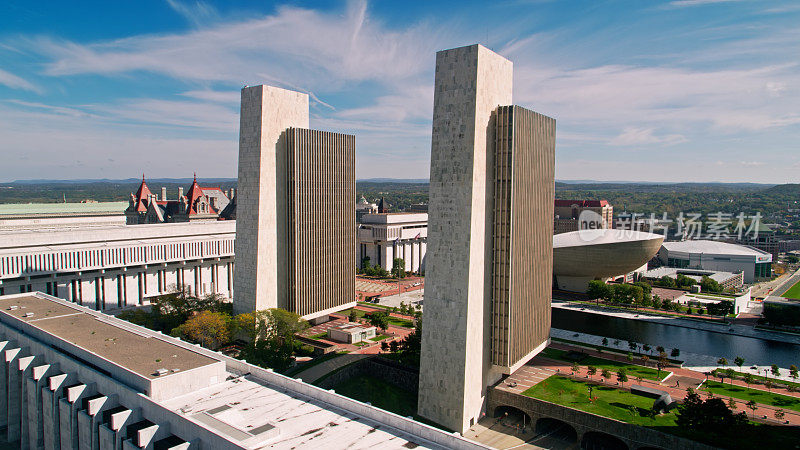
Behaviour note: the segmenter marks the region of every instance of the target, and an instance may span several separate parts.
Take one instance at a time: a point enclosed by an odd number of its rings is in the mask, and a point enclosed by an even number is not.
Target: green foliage
[[[703,275],[701,279],[700,284],[702,292],[719,293],[724,291],[723,287],[717,282],[718,281],[711,279],[708,275]]]
[[[588,284],[587,295],[592,299],[606,299],[610,297],[611,291],[610,287],[602,280],[591,280]]]
[[[741,427],[747,426],[748,422],[744,413],[734,414],[720,398],[711,398],[704,401],[694,390],[690,388],[682,404],[678,405],[677,425],[691,431],[722,435],[735,432]]]
[[[389,323],[389,313],[384,311],[377,311],[375,312],[369,313],[366,317],[370,325],[374,326],[384,331],[385,332],[388,327]]]
[[[396,278],[404,278],[406,274],[405,269],[405,260],[402,258],[394,258],[392,267],[391,272],[392,276]]]
[[[292,364],[297,345],[295,335],[309,327],[308,323],[295,313],[276,308],[236,316],[238,328],[248,336],[249,341],[239,356],[249,363],[281,371],[285,370]]]
[[[697,281],[692,278],[679,273],[677,276],[675,281],[678,287],[684,288],[688,288],[689,287],[697,284]]]
[[[654,284],[661,287],[670,288],[676,288],[677,286],[676,280],[672,278],[669,276],[665,275],[660,278],[661,279],[656,280]]]
[[[763,318],[770,324],[780,326],[800,326],[800,306],[794,305],[769,302],[765,302],[763,308]]]

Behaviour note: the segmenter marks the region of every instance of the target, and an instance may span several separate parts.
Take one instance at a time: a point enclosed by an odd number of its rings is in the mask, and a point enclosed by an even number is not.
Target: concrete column
[[[20,413],[21,403],[20,399],[21,391],[21,383],[19,379],[19,359],[22,353],[22,349],[18,348],[9,349],[4,352],[5,359],[6,385],[6,406],[7,441],[12,442],[19,439],[20,417]]]
[[[48,378],[47,386],[42,388],[43,431],[45,450],[60,450],[60,445],[59,399],[64,395],[65,387],[74,380],[74,375],[70,374],[56,374]]]
[[[36,356],[19,356],[9,370],[13,382],[9,382],[9,423],[8,428],[9,440],[13,441],[19,440],[22,448],[28,448],[28,436],[27,432],[28,426],[27,416],[28,398],[26,394],[27,385],[26,380],[30,373],[36,359]],[[23,350],[20,355],[27,352]]]
[[[141,415],[139,409],[129,409],[122,406],[118,406],[107,410],[103,413],[105,423],[98,428],[99,441],[101,450],[117,450],[122,448],[122,443],[126,438],[127,426],[140,421]]]
[[[59,399],[60,446],[61,450],[72,450],[78,448],[78,433],[77,412],[81,407],[82,399],[94,394],[94,385],[76,384],[65,389],[65,396]]]
[[[420,244],[419,270],[420,271],[425,271],[427,247],[427,242],[423,240]]]
[[[31,449],[38,449],[43,448],[44,433],[43,418],[44,415],[42,397],[42,390],[47,382],[47,373],[53,373],[57,368],[49,364],[35,365],[30,372],[30,376],[26,380],[26,385],[27,409],[23,418],[27,424],[26,428],[28,444]]]
[[[123,442],[123,449],[131,448],[132,449],[146,449],[153,440],[160,426],[146,419],[140,421],[132,424],[127,427],[125,434],[131,438]]]
[[[80,410],[77,415],[78,421],[79,450],[99,450],[99,444],[98,431],[99,425],[103,418],[102,412],[116,405],[116,396],[109,397],[101,394],[88,397],[83,400],[84,409]]]
[[[113,309],[118,307],[119,290],[118,289],[118,280],[116,276],[112,274],[103,274],[103,303],[100,309],[104,310],[107,309]]]
[[[5,428],[8,423],[8,391],[7,387],[8,379],[8,367],[6,351],[15,346],[9,341],[0,341],[0,354],[2,354],[4,359],[4,363],[0,365],[0,428]]]

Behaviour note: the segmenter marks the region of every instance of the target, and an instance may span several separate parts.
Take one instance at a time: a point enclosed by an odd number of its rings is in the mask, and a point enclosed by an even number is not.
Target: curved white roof
[[[558,234],[553,236],[553,244],[554,248],[571,247],[593,245],[610,244],[627,243],[639,241],[646,241],[658,239],[663,239],[662,235],[645,232],[616,229],[594,229],[592,230],[583,230]]]
[[[697,253],[726,255],[753,256],[763,256],[769,253],[758,249],[746,246],[718,241],[708,240],[687,240],[689,241],[671,242],[664,242],[663,247],[669,251],[675,251],[689,253]]]

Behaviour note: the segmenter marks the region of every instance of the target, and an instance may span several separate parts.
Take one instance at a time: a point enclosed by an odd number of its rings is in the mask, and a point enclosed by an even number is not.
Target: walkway
[[[294,378],[299,378],[308,383],[312,383],[316,381],[331,372],[367,357],[369,355],[354,353],[346,354],[327,360],[312,367],[295,375]]]

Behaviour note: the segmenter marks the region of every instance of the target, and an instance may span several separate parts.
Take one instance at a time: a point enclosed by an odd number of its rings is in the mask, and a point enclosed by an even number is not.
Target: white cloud
[[[191,90],[180,94],[190,98],[226,104],[239,104],[241,97],[240,91],[226,91],[204,90]]]
[[[653,144],[658,144],[673,145],[687,141],[685,137],[677,134],[661,135],[656,135],[654,128],[640,128],[630,127],[624,129],[623,132],[611,140],[609,144],[613,146],[631,146]]]
[[[11,73],[4,70],[0,69],[0,84],[8,87],[14,89],[19,89],[40,93],[43,91],[39,87],[24,79]]]

